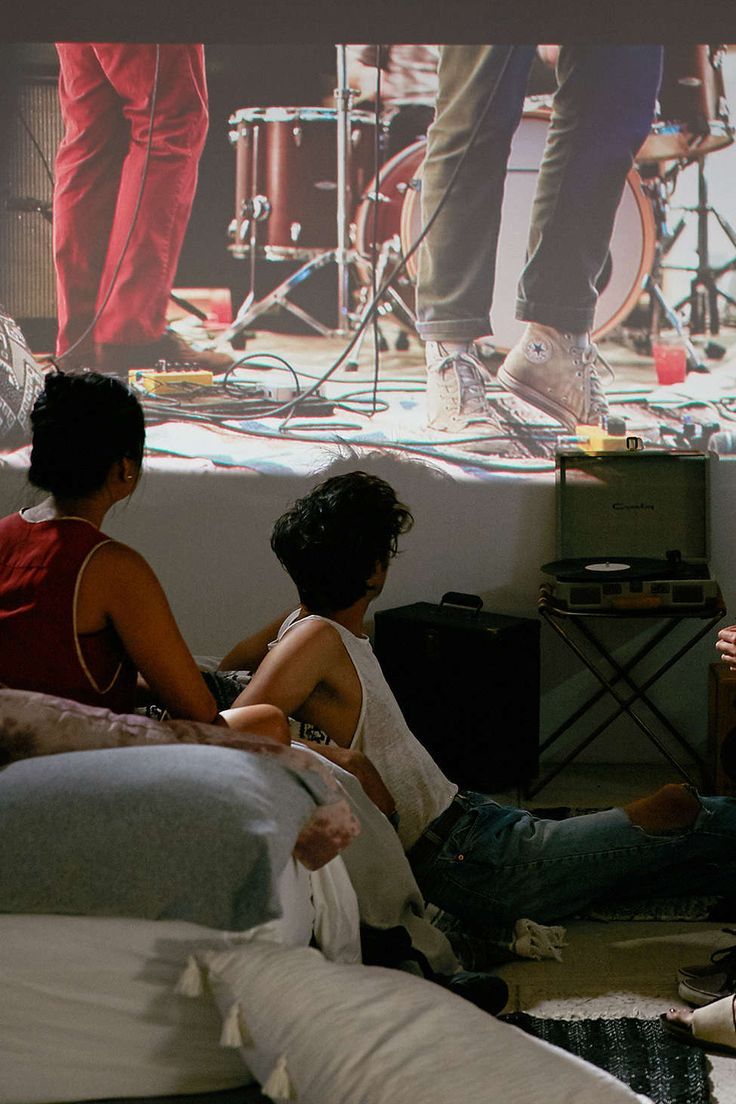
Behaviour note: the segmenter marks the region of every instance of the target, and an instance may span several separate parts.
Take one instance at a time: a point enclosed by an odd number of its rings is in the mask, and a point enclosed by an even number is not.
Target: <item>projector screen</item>
[[[553,477],[558,450],[623,448],[632,435],[651,448],[736,451],[729,426],[736,393],[736,362],[731,367],[728,294],[719,302],[720,318],[690,288],[689,266],[697,263],[698,217],[688,210],[705,178],[725,220],[733,217],[736,153],[726,107],[735,94],[735,54],[692,43],[666,47],[657,113],[624,182],[606,257],[596,280],[598,298],[586,353],[608,398],[609,421],[593,429],[563,424],[551,411],[505,386],[503,360],[526,332],[516,315],[517,284],[527,261],[530,225],[548,137],[555,127],[555,47],[541,47],[531,61],[522,112],[506,160],[493,115],[508,94],[500,88],[484,122],[454,156],[459,168],[439,200],[439,217],[453,190],[472,196],[466,177],[478,142],[490,177],[506,164],[495,271],[490,263],[483,278],[493,290],[491,309],[474,335],[474,366],[463,384],[469,418],[436,417],[453,409],[456,376],[445,373],[438,390],[428,386],[424,346],[415,328],[419,261],[427,221],[435,217],[422,194],[428,130],[433,124],[442,46],[231,45],[204,49],[209,117],[207,140],[195,154],[198,180],[168,298],[165,323],[180,341],[177,356],[156,357],[152,341],[124,371],[145,404],[149,453],[201,459],[217,465],[286,474],[319,471],[339,455],[377,450],[430,464],[459,479]],[[15,46],[0,89],[6,108],[0,178],[0,301],[21,329],[40,365],[79,366],[79,358],[57,334],[58,304],[67,300],[64,252],[58,249],[58,154],[74,120],[60,98],[58,54],[49,43]],[[116,337],[109,319],[117,295],[135,278],[148,279],[145,261],[134,265],[137,235],[150,218],[154,241],[172,207],[171,195],[154,215],[146,205],[157,174],[157,140],[169,123],[165,66],[135,108],[153,134],[149,146],[131,128],[133,109],[100,63],[109,102],[99,144],[108,160],[103,188],[119,188],[116,211],[86,200],[95,240],[106,244],[112,285],[98,288],[81,366],[97,369],[96,341],[125,345],[135,324]],[[471,252],[494,217],[492,196],[469,202],[458,230]],[[603,165],[615,134],[616,112],[592,142],[591,163]],[[121,154],[131,142],[140,155],[132,177]],[[226,355],[230,367],[207,370],[207,353]],[[512,66],[528,47],[509,47]],[[670,240],[670,223],[678,217],[683,223]]]

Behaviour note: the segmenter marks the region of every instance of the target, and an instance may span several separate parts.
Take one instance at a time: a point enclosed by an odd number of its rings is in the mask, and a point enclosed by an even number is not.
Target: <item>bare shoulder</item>
[[[276,647],[280,648],[289,641],[292,640],[292,647],[322,649],[329,649],[336,653],[343,648],[341,637],[337,629],[331,624],[321,619],[305,617],[294,623],[285,634]]]
[[[124,543],[114,540],[109,540],[103,544],[99,545],[91,559],[86,570],[89,578],[106,577],[118,585],[141,584],[155,580],[156,576],[148,562],[139,552]]]
[[[341,671],[351,665],[349,657],[338,631],[334,626],[322,620],[305,618],[293,624],[269,653],[270,664],[281,668],[290,667],[296,664],[303,669],[308,669],[315,679],[331,681]]]

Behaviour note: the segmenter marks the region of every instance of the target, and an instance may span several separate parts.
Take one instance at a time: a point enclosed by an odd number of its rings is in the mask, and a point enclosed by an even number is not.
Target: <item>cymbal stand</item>
[[[736,249],[736,231],[724,217],[709,203],[707,182],[704,170],[705,156],[696,157],[698,176],[698,198],[696,206],[680,208],[686,214],[695,214],[697,218],[697,266],[671,266],[682,271],[688,271],[693,273],[689,294],[675,305],[675,310],[681,310],[685,305],[689,305],[689,333],[702,335],[707,330],[712,335],[717,335],[720,329],[719,298],[736,308],[736,300],[718,286],[719,279],[727,272],[736,270],[736,255],[724,264],[714,267],[710,264],[709,235],[709,216],[713,216],[732,246]]]
[[[337,118],[337,242],[336,259],[338,279],[338,321],[336,335],[346,336],[349,329],[349,265],[354,255],[348,251],[349,237],[351,162],[350,115],[354,93],[348,86],[347,77],[346,48],[345,44],[336,46],[337,56],[337,86],[334,92]]]

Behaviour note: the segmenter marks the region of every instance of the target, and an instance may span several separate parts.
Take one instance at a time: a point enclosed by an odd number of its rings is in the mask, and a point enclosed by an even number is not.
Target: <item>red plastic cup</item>
[[[657,378],[660,385],[668,385],[682,382],[686,379],[687,356],[685,347],[681,344],[658,342],[652,344],[652,350]]]

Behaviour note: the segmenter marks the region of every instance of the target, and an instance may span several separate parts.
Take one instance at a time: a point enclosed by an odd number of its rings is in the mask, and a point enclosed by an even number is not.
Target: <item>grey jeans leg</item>
[[[519,285],[517,317],[579,332],[590,328],[597,298],[595,283],[605,263],[617,209],[631,164],[651,125],[661,74],[662,47],[602,45],[562,46],[558,70],[560,82],[531,218],[528,262]],[[423,223],[428,222],[443,196],[479,118],[484,116],[475,140],[420,250],[417,299],[418,333],[425,340],[472,340],[488,330],[507,161],[512,139],[521,117],[527,77],[534,54],[534,46],[505,47],[476,45],[442,47],[436,119],[429,131],[422,197]]]
[[[418,334],[425,340],[450,339],[471,341],[489,330],[489,317],[507,161],[512,139],[522,114],[527,78],[534,54],[534,46],[451,45],[442,47],[439,68],[439,88],[435,120],[429,129],[422,188],[422,220],[425,225],[435,211],[469,142],[476,123],[482,117],[479,131],[437,217],[419,250],[418,290],[417,294]]]
[[[582,332],[591,328],[597,299],[596,281],[606,261],[615,217],[632,162],[651,126],[661,76],[662,50],[660,46],[585,45],[562,46],[558,66],[559,87],[553,102],[553,111],[532,211],[527,264],[520,278],[516,312],[518,319],[546,324],[564,331]]]

